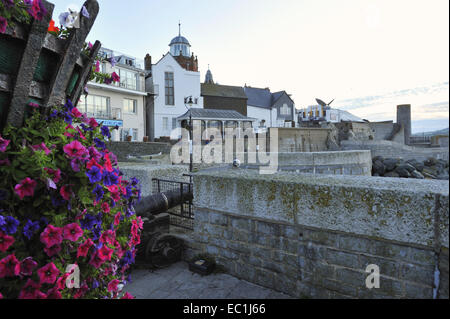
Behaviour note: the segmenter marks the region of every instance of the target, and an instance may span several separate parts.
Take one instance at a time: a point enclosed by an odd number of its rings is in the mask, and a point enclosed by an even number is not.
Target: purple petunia
[[[97,138],[96,139],[95,137],[94,142],[97,148],[104,150],[106,147],[105,143],[101,140]]]
[[[105,171],[103,175],[103,179],[105,186],[110,186],[117,185],[118,181],[118,177],[113,173],[111,172]]]
[[[14,234],[17,232],[17,228],[19,225],[20,224],[18,220],[11,216],[7,216],[6,218],[3,218],[4,222],[3,225],[0,226],[0,229],[4,232],[10,235]]]
[[[96,200],[97,202],[101,200],[103,197],[104,193],[103,188],[99,185],[97,184],[93,191],[93,194],[97,195],[96,196]]]
[[[110,138],[111,138],[111,136],[109,128],[106,126],[102,126],[101,128],[101,132],[103,136]]]
[[[30,240],[31,238],[39,229],[40,228],[39,221],[34,222],[30,220],[29,219],[23,229],[23,235]]]
[[[2,0],[2,1],[7,8],[12,8],[10,7],[14,6],[14,1],[12,0]]]
[[[88,176],[89,180],[92,184],[99,182],[102,180],[102,173],[100,169],[96,166],[94,166],[90,169],[92,170],[87,171],[86,174]]]

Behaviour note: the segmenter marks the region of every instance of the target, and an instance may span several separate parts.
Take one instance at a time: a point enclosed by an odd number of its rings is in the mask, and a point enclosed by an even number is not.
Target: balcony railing
[[[119,108],[113,108],[112,111],[108,112],[106,111],[88,112],[86,113],[88,117],[92,117],[98,119],[117,120],[122,120],[122,110]]]

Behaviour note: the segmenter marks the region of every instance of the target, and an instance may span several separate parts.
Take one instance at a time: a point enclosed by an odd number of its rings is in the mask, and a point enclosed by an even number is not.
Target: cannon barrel
[[[155,215],[167,212],[168,210],[177,206],[185,202],[193,199],[193,193],[192,188],[186,185],[181,188],[159,193],[148,196],[143,198],[140,203],[136,205],[135,210],[137,215],[142,216]]]

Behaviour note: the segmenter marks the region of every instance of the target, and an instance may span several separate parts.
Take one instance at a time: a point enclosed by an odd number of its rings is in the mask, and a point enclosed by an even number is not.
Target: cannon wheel
[[[181,239],[168,234],[155,233],[151,240],[149,242],[146,247],[145,254],[145,260],[150,263],[156,268],[164,268],[172,264],[181,259],[182,249],[183,244]]]

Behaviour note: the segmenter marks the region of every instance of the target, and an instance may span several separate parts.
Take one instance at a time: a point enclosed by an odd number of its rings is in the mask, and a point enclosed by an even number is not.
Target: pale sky
[[[172,38],[178,34],[178,20],[182,22],[182,33],[192,44],[191,50],[199,59],[202,82],[209,63],[215,81],[225,85],[249,85],[255,87],[268,87],[273,91],[285,90],[292,95],[298,109],[315,103],[315,98],[320,98],[328,102],[336,98],[335,106],[352,112],[356,115],[372,120],[395,119],[395,104],[391,108],[390,103],[408,104],[413,104],[413,120],[448,119],[449,43],[449,0],[170,0],[99,0],[100,14],[88,38],[91,42],[97,39],[106,47],[132,55],[142,59],[147,52],[152,55],[154,63],[169,50],[168,44]],[[70,5],[79,7],[84,1],[70,0],[52,0],[56,5],[54,19]],[[367,103],[367,97],[390,97],[379,100],[379,104]],[[442,89],[423,93],[423,88],[429,88],[438,85]],[[440,103],[438,111],[432,107]]]

